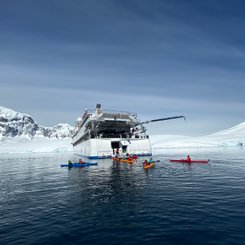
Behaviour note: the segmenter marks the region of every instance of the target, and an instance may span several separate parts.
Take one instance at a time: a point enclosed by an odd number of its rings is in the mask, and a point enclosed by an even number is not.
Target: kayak
[[[112,157],[112,160],[115,161],[121,162],[130,163],[130,164],[134,162],[134,159],[130,160],[128,159],[118,158]]]
[[[134,161],[132,158],[132,160],[124,159],[120,159],[120,162],[124,162],[129,163],[131,164],[135,162]]]
[[[153,162],[149,164],[143,164],[143,168],[146,169],[148,169],[155,166],[155,162]]]
[[[67,164],[62,164],[59,166],[64,167],[83,167],[97,165],[97,163],[91,163],[87,162],[85,163],[81,163],[83,164],[77,163],[72,163],[71,165]]]
[[[173,162],[188,163],[201,163],[205,164],[209,163],[209,160],[194,160],[180,159],[176,160],[178,159],[171,159],[168,161]]]

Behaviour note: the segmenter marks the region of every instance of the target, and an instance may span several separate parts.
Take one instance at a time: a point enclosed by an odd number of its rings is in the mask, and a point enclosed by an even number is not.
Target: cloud
[[[20,3],[16,1],[4,1],[1,5],[0,12],[1,18],[0,29],[2,36],[0,43],[0,57],[1,103],[5,106],[33,112],[44,125],[46,120],[49,125],[65,117],[72,121],[79,109],[90,107],[100,102],[108,108],[134,110],[146,118],[160,114],[184,113],[201,125],[208,117],[210,121],[217,115],[216,120],[227,118],[226,124],[242,120],[244,97],[244,34],[243,30],[245,19],[243,13],[243,3],[230,5],[228,1],[201,2],[197,1],[126,1],[76,1],[69,2],[61,0],[35,2],[25,0]],[[215,126],[210,123],[208,127],[212,130]],[[7,90],[10,96],[5,95]]]

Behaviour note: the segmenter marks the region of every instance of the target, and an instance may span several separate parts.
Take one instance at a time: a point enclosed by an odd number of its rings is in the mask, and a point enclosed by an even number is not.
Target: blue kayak
[[[88,162],[84,163],[81,164],[79,163],[66,164],[62,164],[59,166],[64,167],[83,167],[97,165],[97,163],[93,163]]]

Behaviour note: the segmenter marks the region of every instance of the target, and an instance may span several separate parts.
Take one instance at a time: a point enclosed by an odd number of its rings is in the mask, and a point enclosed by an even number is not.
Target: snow
[[[58,124],[53,127],[49,127],[39,126],[32,118],[32,117],[25,113],[20,113],[5,107],[0,106],[0,154],[23,153],[50,152],[68,152],[72,151],[71,136],[73,129],[69,124],[62,123]]]
[[[28,116],[29,116],[28,114],[18,113],[20,112],[15,112],[15,111],[8,108],[7,108],[0,106],[0,115],[5,118],[10,119],[15,118],[19,118],[19,119],[24,117],[25,115]]]
[[[22,137],[16,137],[14,138],[8,139],[8,140],[2,143],[0,143],[0,154],[4,154],[25,153],[57,153],[72,152],[73,150],[71,142],[71,139],[47,139],[44,137],[36,138],[32,140],[29,140]]]
[[[32,117],[27,114],[21,113],[16,112],[10,109],[4,107],[0,107],[0,141],[2,142],[6,141],[11,138],[25,138],[31,140],[37,138],[44,137],[48,139],[46,140],[53,139],[70,139],[73,132],[74,128],[68,124],[61,123],[56,125],[53,127],[49,127],[39,126]]]

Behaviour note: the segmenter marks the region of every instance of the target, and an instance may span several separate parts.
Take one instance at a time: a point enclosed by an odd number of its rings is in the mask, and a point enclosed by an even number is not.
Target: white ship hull
[[[119,154],[125,154],[129,153],[131,154],[135,154],[139,156],[151,156],[152,154],[152,149],[151,144],[149,138],[142,138],[129,139],[129,140],[121,138],[102,138],[100,139],[89,139],[74,146],[74,152],[79,155],[82,156],[87,157],[91,159],[95,159],[106,158],[110,157],[115,154],[115,148],[113,148],[113,144],[118,144]]]

